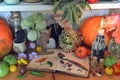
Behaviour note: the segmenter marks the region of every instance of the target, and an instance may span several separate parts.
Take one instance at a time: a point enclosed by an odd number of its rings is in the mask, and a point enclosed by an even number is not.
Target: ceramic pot
[[[20,3],[20,0],[4,0],[4,3],[9,4],[16,4]]]
[[[21,53],[25,51],[26,49],[26,41],[24,41],[20,43],[15,42],[15,40],[13,40],[13,50],[17,53]]]

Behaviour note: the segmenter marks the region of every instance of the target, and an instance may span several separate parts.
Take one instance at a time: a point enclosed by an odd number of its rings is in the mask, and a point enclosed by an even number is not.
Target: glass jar
[[[17,4],[21,1],[19,0],[4,0],[4,3],[9,4]]]
[[[108,51],[110,54],[110,55],[114,56],[119,59],[120,59],[120,44],[117,44],[114,39],[115,38],[112,38],[109,43],[108,46]]]

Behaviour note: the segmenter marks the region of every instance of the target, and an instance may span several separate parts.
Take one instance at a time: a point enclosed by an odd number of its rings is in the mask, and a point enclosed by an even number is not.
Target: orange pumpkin
[[[93,42],[98,33],[98,29],[100,28],[100,24],[102,17],[103,16],[93,16],[88,18],[81,24],[80,29],[80,31],[82,35],[83,39],[83,42],[89,46],[92,46],[92,42]],[[107,46],[110,39],[110,35],[105,32],[105,42]]]
[[[2,18],[0,18],[0,58],[1,58],[5,55],[9,53],[12,48],[12,44],[13,36],[11,31],[5,20]]]

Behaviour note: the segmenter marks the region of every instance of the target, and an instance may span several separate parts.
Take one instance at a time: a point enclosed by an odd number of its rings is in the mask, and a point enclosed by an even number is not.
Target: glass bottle
[[[98,29],[98,33],[95,39],[92,44],[92,48],[91,57],[92,59],[94,55],[95,56],[97,57],[97,61],[98,63],[101,58],[104,58],[104,52],[106,47],[105,44],[104,33],[104,29]]]
[[[21,20],[22,22],[21,12],[19,11],[11,11],[10,14],[8,21],[10,25],[12,31],[15,36],[15,34],[16,32],[20,30],[21,30]]]

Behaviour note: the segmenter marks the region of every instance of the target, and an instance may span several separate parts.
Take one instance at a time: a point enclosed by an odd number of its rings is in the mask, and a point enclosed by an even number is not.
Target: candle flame
[[[103,17],[102,17],[100,25],[101,29],[103,29]]]

